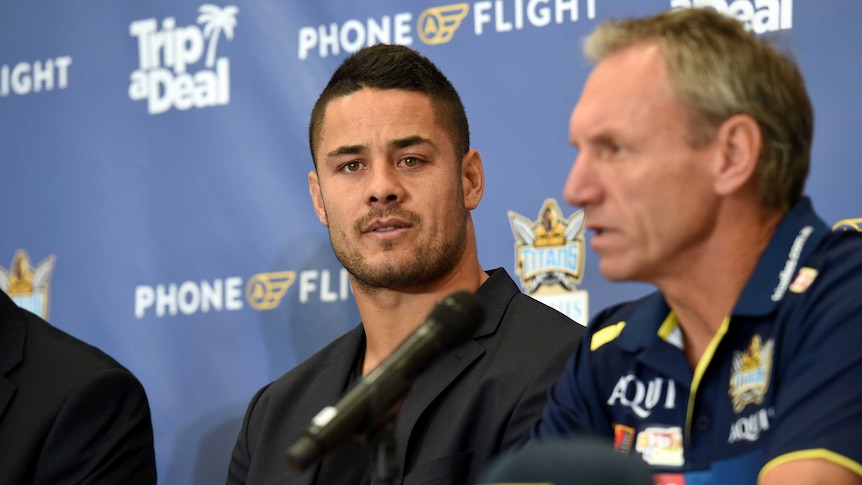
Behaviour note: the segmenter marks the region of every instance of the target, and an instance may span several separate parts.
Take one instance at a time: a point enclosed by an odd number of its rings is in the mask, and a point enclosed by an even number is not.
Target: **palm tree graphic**
[[[210,4],[204,4],[199,7],[200,14],[197,19],[197,23],[204,24],[203,29],[204,36],[209,38],[209,43],[207,51],[206,66],[210,68],[214,67],[216,50],[219,34],[223,31],[226,38],[231,41],[233,34],[233,30],[236,24],[236,16],[238,12],[238,7],[232,5],[224,7],[223,9],[216,5]]]

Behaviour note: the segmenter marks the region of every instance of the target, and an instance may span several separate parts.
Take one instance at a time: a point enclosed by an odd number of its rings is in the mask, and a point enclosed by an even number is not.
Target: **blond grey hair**
[[[584,42],[584,51],[588,58],[597,63],[606,57],[637,44],[655,42],[661,47],[672,88],[691,118],[687,142],[694,147],[703,146],[713,140],[721,123],[738,113],[748,115],[756,121],[762,134],[763,142],[755,176],[762,207],[785,211],[801,198],[809,169],[813,130],[813,111],[802,76],[795,62],[770,43],[751,34],[735,19],[705,7],[671,11],[645,18],[603,22]]]

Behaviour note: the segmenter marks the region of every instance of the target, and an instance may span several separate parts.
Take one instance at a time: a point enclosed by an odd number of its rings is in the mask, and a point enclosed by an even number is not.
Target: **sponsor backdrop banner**
[[[462,94],[472,126],[472,143],[483,155],[487,180],[486,196],[475,214],[481,263],[487,268],[506,267],[526,291],[582,322],[606,305],[643,294],[647,285],[609,283],[598,274],[596,257],[585,244],[580,214],[561,200],[561,189],[576,152],[567,144],[567,122],[589,69],[580,52],[580,40],[602,19],[706,4],[741,18],[757,33],[774,38],[795,53],[807,78],[816,111],[814,158],[807,190],[822,215],[839,230],[860,230],[862,166],[854,147],[862,116],[861,2],[854,0],[493,0],[452,3],[429,0],[232,1],[214,4],[191,0],[132,2],[93,0],[85,2],[0,2],[0,148],[4,186],[0,192],[0,285],[22,305],[116,357],[143,381],[152,406],[160,484],[222,483],[243,412],[253,393],[359,322],[345,271],[333,256],[327,234],[314,215],[307,192],[307,172],[313,167],[306,142],[310,109],[334,69],[346,55],[364,45],[383,42],[411,45],[439,64]]]

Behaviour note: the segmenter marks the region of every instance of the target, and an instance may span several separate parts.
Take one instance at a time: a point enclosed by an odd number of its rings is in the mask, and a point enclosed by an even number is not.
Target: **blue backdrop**
[[[241,418],[251,395],[359,321],[346,278],[309,203],[306,174],[312,167],[306,140],[310,108],[332,72],[348,53],[371,42],[407,43],[435,61],[459,89],[471,121],[473,146],[483,154],[488,190],[475,216],[481,264],[520,273],[522,288],[583,322],[603,306],[645,293],[646,285],[608,283],[597,272],[595,255],[585,249],[574,209],[563,203],[559,194],[576,152],[567,144],[567,121],[589,69],[580,52],[580,40],[603,18],[646,14],[699,3],[742,17],[755,32],[776,38],[795,54],[807,79],[816,112],[814,160],[807,189],[821,215],[841,229],[858,230],[862,215],[861,173],[853,135],[862,123],[862,3],[857,0],[500,0],[450,4],[432,0],[237,1],[216,5],[187,0],[52,2],[0,2],[0,154],[3,184],[0,193],[0,286],[59,327],[106,350],[139,376],[148,393],[153,413],[160,484],[222,483]],[[571,230],[563,240],[543,241],[534,230],[546,212]]]

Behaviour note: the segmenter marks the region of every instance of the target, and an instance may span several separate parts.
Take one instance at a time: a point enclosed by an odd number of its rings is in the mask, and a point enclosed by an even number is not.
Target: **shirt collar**
[[[799,202],[785,215],[760,258],[732,313],[734,315],[758,316],[770,313],[783,298],[800,267],[817,247],[830,230],[814,212],[810,199],[806,197]]]
[[[624,350],[634,352],[654,341],[660,327],[670,314],[670,309],[660,292],[655,292],[643,299],[637,306],[636,311],[622,318],[626,324],[615,343]]]
[[[770,313],[781,300],[798,270],[830,230],[814,212],[809,198],[803,197],[782,219],[759,260],[753,273],[736,304],[733,315],[757,316]],[[626,321],[625,327],[616,340],[616,344],[624,350],[632,352],[656,342],[666,340],[655,338],[670,314],[670,309],[661,292],[655,292],[642,300],[637,306],[638,310],[619,319]],[[669,330],[672,322],[668,322]]]

